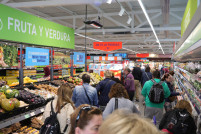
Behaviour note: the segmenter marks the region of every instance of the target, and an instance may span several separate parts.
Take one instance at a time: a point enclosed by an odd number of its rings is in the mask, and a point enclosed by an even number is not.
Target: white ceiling
[[[123,41],[123,47],[128,49],[122,49],[114,52],[122,52],[133,53],[133,51],[140,53],[146,52],[153,53],[162,54],[162,52],[159,48],[153,33],[137,0],[117,0],[126,10],[135,19],[129,25],[127,24],[128,16],[125,12],[123,16],[119,16],[118,14],[120,10],[120,5],[113,0],[112,4],[107,4],[105,0],[36,0],[0,0],[0,2],[7,5],[30,13],[66,26],[74,28],[76,33],[84,34],[85,30],[84,24],[86,9],[86,3],[87,5],[88,20],[96,20],[99,15],[101,19],[101,23],[105,27],[102,29],[96,29],[89,26],[87,28],[87,36],[102,41]],[[165,54],[172,54],[173,46],[174,42],[178,42],[180,38],[181,22],[185,9],[188,0],[142,0],[155,29],[162,46],[164,50]],[[81,47],[76,47],[76,50],[84,50],[84,48],[80,48],[84,46],[84,38],[79,36],[75,35],[75,45]],[[93,48],[93,41],[88,39],[87,40],[87,48]],[[92,54],[94,49],[88,49]],[[102,51],[95,51],[95,53],[102,53]]]

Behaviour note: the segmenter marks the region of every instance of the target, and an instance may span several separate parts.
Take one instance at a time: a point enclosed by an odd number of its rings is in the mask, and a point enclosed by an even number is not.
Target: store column
[[[73,78],[73,61],[74,63],[73,58],[73,56],[74,54],[72,50],[70,53],[70,58],[71,58],[70,62],[71,60],[70,67],[71,67],[70,70],[70,74]]]
[[[53,48],[51,46],[51,64],[50,75],[50,79],[52,82],[54,78],[53,77],[54,70],[52,69],[54,69],[53,66]]]
[[[23,55],[22,54],[23,46],[24,45],[20,44],[20,62],[19,75],[19,82],[20,88],[23,88]]]

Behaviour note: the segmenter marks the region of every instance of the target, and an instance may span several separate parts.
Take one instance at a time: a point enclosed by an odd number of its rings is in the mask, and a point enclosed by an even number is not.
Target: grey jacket
[[[118,98],[118,109],[124,109],[132,113],[136,113],[140,114],[140,113],[136,107],[133,102],[128,99],[121,97],[123,98]],[[111,98],[109,102],[107,104],[105,109],[103,113],[103,117],[104,119],[115,110],[115,98]]]

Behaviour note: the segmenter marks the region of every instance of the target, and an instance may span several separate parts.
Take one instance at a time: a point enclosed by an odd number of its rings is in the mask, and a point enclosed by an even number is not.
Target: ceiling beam
[[[170,7],[170,0],[161,0],[160,3],[161,1],[161,5],[163,20],[163,26],[168,26],[169,25],[169,21]],[[168,36],[168,31],[164,31],[166,39]]]
[[[3,4],[5,4],[11,0],[4,0],[0,3]]]
[[[73,19],[73,16],[61,16],[57,17],[53,17],[47,18],[51,20],[58,19],[56,20],[61,19]],[[179,8],[171,8],[170,11],[175,12],[180,12],[178,11],[184,12],[185,8],[177,7]],[[152,10],[147,10],[147,14],[148,12],[149,14],[152,13],[157,13],[161,12],[161,9],[150,9]],[[109,13],[105,13],[102,15],[109,16],[118,16],[119,12],[113,12]],[[134,13],[134,15],[141,14],[143,14],[143,11],[141,10],[136,10]],[[76,15],[75,18],[85,18],[85,14],[81,15]],[[86,16],[91,17],[97,17],[97,14],[89,14]],[[130,14],[133,12],[127,12]]]
[[[181,17],[176,14],[172,12],[170,12],[170,15],[174,17],[180,21],[182,21],[182,17]]]
[[[50,7],[63,6],[78,5],[94,4],[94,0],[52,0],[48,1],[36,1],[24,2],[8,3],[7,5],[12,7],[19,8],[26,8],[41,7]],[[134,0],[117,0],[120,2],[132,1]],[[115,2],[114,0],[112,1]]]
[[[172,31],[180,31],[181,29],[181,27],[179,26],[175,27],[156,27],[154,28],[156,32],[157,31],[165,31],[163,30]],[[118,29],[104,29],[104,31],[108,33],[115,32],[130,32],[130,30],[128,29],[124,29],[120,28]],[[133,29],[137,32],[143,32],[150,31],[150,32],[152,31],[151,28],[135,28]],[[102,29],[90,29],[92,30],[88,29],[87,32],[96,33],[102,33]],[[81,33],[83,33],[86,31],[82,30],[79,30],[75,32]]]
[[[46,14],[30,8],[28,9],[27,9],[24,11],[30,14],[34,14],[32,15],[38,16],[47,20],[48,20],[48,18],[52,17]],[[64,21],[60,20],[52,20],[57,23],[58,23],[58,22],[63,25],[65,26],[72,27],[73,27],[73,25]]]
[[[152,20],[158,18],[160,16],[161,16],[162,13],[160,12],[150,18],[150,20]],[[141,22],[138,26],[135,27],[138,28],[139,28],[148,23],[147,19],[146,22],[145,20],[142,24]]]

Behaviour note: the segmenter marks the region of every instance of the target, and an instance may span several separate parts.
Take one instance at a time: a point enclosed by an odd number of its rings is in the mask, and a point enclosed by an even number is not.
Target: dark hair
[[[165,73],[167,74],[164,74],[162,79],[160,80],[164,81],[171,75],[169,73]]]
[[[83,83],[90,83],[90,76],[87,74],[83,74],[82,77]]]
[[[130,74],[131,70],[127,67],[124,69],[127,70]]]
[[[156,78],[160,79],[160,72],[157,70],[153,72],[153,77]]]
[[[88,124],[91,119],[92,119],[94,115],[102,115],[102,111],[99,108],[95,107],[91,107],[91,110],[87,111],[85,110],[84,109],[80,115],[79,119],[76,123],[76,118],[77,118],[80,111],[83,107],[91,106],[87,104],[83,104],[81,105],[77,108],[75,110],[71,115],[70,122],[71,122],[71,126],[70,133],[68,134],[75,134],[75,130],[77,126],[78,127],[81,129],[84,129]]]
[[[175,74],[174,71],[170,71],[169,74],[173,76]]]
[[[117,98],[123,97],[127,99],[129,99],[128,93],[127,92],[125,88],[122,84],[118,83],[114,83],[116,84],[113,84],[110,91],[108,96],[109,96],[110,99],[114,97]]]
[[[145,69],[145,72],[150,72],[150,67],[148,65]]]

